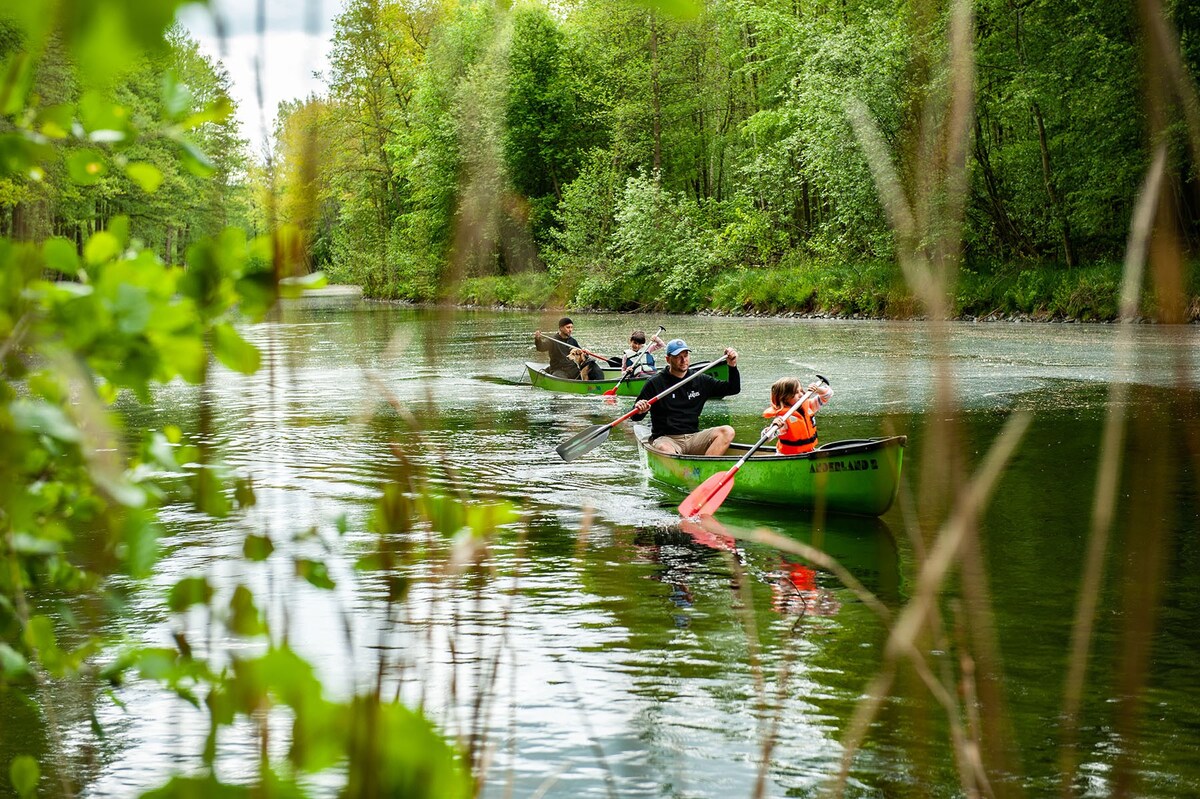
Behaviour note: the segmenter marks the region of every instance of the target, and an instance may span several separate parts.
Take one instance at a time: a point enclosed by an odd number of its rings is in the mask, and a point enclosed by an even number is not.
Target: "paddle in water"
[[[615,396],[621,384],[633,375],[636,368],[635,364],[631,362],[628,369],[623,372],[622,376],[615,386],[603,393],[605,404],[616,404]],[[655,335],[660,337],[667,330],[660,324]]]
[[[781,428],[776,425],[776,421],[785,421],[793,414],[815,393],[815,389],[810,389],[791,406],[786,413],[776,419],[763,432],[761,438],[729,470],[717,473],[711,476],[693,490],[679,506],[679,512],[685,519],[701,515],[713,515],[733,488],[736,474],[749,459],[769,440],[779,434]],[[822,375],[816,376],[828,386],[828,382]]]
[[[589,427],[557,446],[556,451],[564,461],[570,462],[589,452],[607,440],[612,429],[638,412],[636,407],[610,423]],[[650,405],[717,365],[725,362],[728,356],[722,356],[645,402]]]

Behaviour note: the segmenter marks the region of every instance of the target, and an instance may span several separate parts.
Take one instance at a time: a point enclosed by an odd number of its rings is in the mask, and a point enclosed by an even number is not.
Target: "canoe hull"
[[[778,456],[766,446],[756,454],[736,473],[729,500],[875,516],[883,515],[891,506],[897,494],[906,436],[833,442],[803,455]],[[733,444],[728,455],[719,457],[667,455],[647,446],[648,431],[639,430],[639,442],[654,480],[688,493],[714,474],[730,469],[751,445]]]
[[[605,368],[606,379],[597,381],[573,380],[552,376],[544,371],[546,365],[532,362],[525,362],[530,381],[533,386],[558,393],[579,394],[602,394],[618,384],[620,377],[620,369]],[[618,386],[617,395],[637,397],[649,377],[626,380]],[[720,380],[728,380],[728,364],[722,363],[705,372]]]

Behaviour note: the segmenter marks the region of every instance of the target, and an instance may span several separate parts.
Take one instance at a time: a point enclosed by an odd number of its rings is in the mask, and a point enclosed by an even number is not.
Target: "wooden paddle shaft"
[[[578,349],[585,354],[592,357],[600,358],[606,361],[609,360],[608,356],[604,356],[598,353],[593,352],[582,347],[575,347],[557,338],[553,335],[542,335],[542,339],[550,340],[568,349]]]

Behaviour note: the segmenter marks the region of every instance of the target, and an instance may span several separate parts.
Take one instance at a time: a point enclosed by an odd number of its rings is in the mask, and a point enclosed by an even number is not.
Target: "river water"
[[[178,505],[166,509],[166,556],[122,623],[132,640],[168,643],[179,621],[162,617],[162,590],[184,576],[204,573],[226,592],[241,581],[253,586],[292,645],[316,664],[331,695],[369,688],[382,657],[392,664],[386,684],[457,737],[482,739],[488,797],[751,797],[768,739],[765,796],[814,796],[838,766],[850,717],[881,661],[887,625],[833,576],[780,551],[680,528],[674,507],[681,497],[649,482],[627,423],[593,454],[562,464],[553,447],[587,425],[614,419],[631,403],[551,394],[528,386],[521,363],[546,357],[531,350],[531,331],[555,328],[550,315],[365,305],[354,311],[292,310],[244,332],[264,352],[264,368],[251,378],[221,371],[204,392],[178,383],[161,389],[149,409],[122,400],[121,411],[142,424],[178,424],[187,436],[199,436],[201,404],[212,408],[208,440],[229,466],[253,478],[259,502],[247,515],[212,521]],[[997,790],[1008,795],[1045,796],[1057,790],[1058,729],[1070,632],[1083,566],[1109,381],[1130,384],[1130,410],[1187,430],[1200,345],[1200,328],[1137,327],[1133,365],[1117,368],[1117,326],[957,323],[950,326],[949,354],[968,464],[977,464],[1014,408],[1032,410],[1035,418],[980,527],[1014,766]],[[696,360],[730,345],[740,350],[743,392],[706,408],[706,423],[733,423],[741,440],[755,440],[772,381],[783,375],[826,375],[835,395],[819,418],[822,441],[904,433],[906,491],[919,505],[914,519],[899,504],[878,521],[725,505],[717,517],[728,530],[769,529],[826,550],[895,612],[912,593],[918,563],[909,530],[937,528],[936,512],[921,505],[919,479],[929,465],[933,362],[924,325],[898,322],[578,315],[575,336],[594,351],[618,353],[635,325],[687,339]],[[1126,480],[1108,562],[1079,735],[1080,789],[1087,796],[1117,791],[1123,759],[1134,758],[1138,794],[1163,798],[1200,795],[1200,635],[1195,468],[1183,454],[1169,463],[1159,571],[1137,569],[1136,480]],[[394,474],[398,450],[430,486],[473,508],[506,503],[519,514],[496,535],[483,572],[443,580],[425,563],[409,567],[414,586],[402,617],[390,617],[379,580],[352,567],[370,547],[369,521],[383,485]],[[206,728],[200,712],[136,682],[121,691],[124,708],[105,705],[97,711],[110,743],[85,792],[91,796],[128,795],[198,769]],[[903,679],[853,764],[847,796],[960,796],[940,708]],[[1144,680],[1130,688],[1122,677],[1133,613],[1129,583],[1148,573],[1157,587]],[[222,741],[218,771],[227,781],[253,780],[258,742],[237,729]],[[294,579],[286,553],[322,558],[338,588],[326,593]],[[256,565],[238,558],[247,531],[273,537],[280,555]],[[1132,470],[1146,458],[1133,431],[1127,460]],[[1118,710],[1132,694],[1137,720],[1122,722]],[[217,640],[211,650],[236,653],[243,643]]]

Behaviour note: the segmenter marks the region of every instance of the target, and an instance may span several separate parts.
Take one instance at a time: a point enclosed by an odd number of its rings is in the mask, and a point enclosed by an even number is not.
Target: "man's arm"
[[[738,355],[734,349],[727,347],[724,352],[729,368],[729,381],[721,381],[713,378],[714,388],[710,395],[718,397],[724,397],[738,394],[740,390],[740,374],[737,367]]]
[[[725,397],[735,395],[740,393],[740,372],[736,366],[729,367],[729,378],[726,382],[713,378],[711,386],[712,386],[711,395],[715,397]]]
[[[646,381],[638,395],[635,401],[635,407],[642,407],[642,403],[646,403],[655,396],[656,389],[655,380],[651,379]],[[634,421],[640,421],[647,415],[650,406],[647,403],[642,410],[630,417]]]

